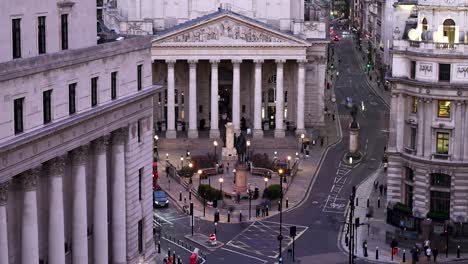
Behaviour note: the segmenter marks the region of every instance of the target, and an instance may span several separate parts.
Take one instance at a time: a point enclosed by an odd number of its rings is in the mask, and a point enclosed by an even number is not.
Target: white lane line
[[[174,224],[163,217],[159,215],[156,213],[154,213],[154,217],[155,216],[161,220],[169,224],[173,225]]]
[[[224,250],[234,253],[250,258],[255,259],[262,262],[262,263],[266,263],[269,261],[265,260],[249,255],[234,250],[228,249],[223,247],[223,248],[220,249]]]
[[[230,242],[235,240],[241,235],[244,233],[257,222],[255,221],[256,222],[252,222],[252,224],[250,224],[247,228],[240,232],[240,233],[230,240],[231,241],[226,242],[226,244],[230,243]]]
[[[176,221],[182,219],[190,218],[190,216],[181,216],[183,217],[178,217],[165,219],[168,221]]]
[[[164,237],[161,238],[183,249],[191,253],[192,251],[172,241]],[[203,264],[207,261],[205,259],[199,256],[198,258],[202,259],[202,262],[199,264]]]

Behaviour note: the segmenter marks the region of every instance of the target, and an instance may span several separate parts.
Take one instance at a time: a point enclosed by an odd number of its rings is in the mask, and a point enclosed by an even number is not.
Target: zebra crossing
[[[349,175],[353,168],[353,166],[340,162],[336,172],[332,187],[331,188],[322,211],[326,213],[344,213],[348,199],[344,198],[340,198],[340,194],[342,189],[345,185]]]

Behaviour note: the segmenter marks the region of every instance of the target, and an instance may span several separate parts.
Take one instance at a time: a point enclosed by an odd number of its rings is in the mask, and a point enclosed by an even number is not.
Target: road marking
[[[154,213],[154,216],[157,216],[155,217],[167,223],[168,224],[173,225],[173,223],[169,221],[160,215],[156,213]]]
[[[164,237],[161,238],[183,249],[191,253],[192,251],[172,241]],[[200,256],[198,257],[203,261],[199,264],[203,264],[207,261],[205,259]]]
[[[250,258],[255,259],[262,262],[263,263],[267,263],[268,261],[262,259],[249,255],[234,250],[228,249],[224,247],[220,248],[223,250],[224,250],[234,253]]]

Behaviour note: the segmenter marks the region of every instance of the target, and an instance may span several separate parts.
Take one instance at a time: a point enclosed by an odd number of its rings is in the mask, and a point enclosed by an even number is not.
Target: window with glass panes
[[[70,115],[75,113],[76,111],[76,83],[71,83],[73,84],[69,84],[69,113]]]
[[[449,64],[439,64],[439,81],[450,81],[450,77],[451,65]]]
[[[137,89],[140,90],[142,89],[142,69],[143,65],[138,65],[137,68]]]
[[[38,19],[38,53],[41,54],[46,53],[46,17],[44,16],[39,16]]]
[[[450,137],[449,133],[445,132],[437,132],[437,143],[436,150],[437,154],[448,154],[449,150],[449,137]]]
[[[93,77],[91,80],[91,106],[93,107],[97,105],[98,101],[98,94],[97,90],[98,86],[98,77]]]
[[[418,98],[414,96],[412,98],[412,103],[411,112],[413,113],[417,113],[418,109]]]
[[[445,174],[441,173],[432,173],[431,176],[431,186],[443,187],[450,188],[451,183],[451,179],[450,175]]]
[[[430,191],[430,211],[433,212],[449,214],[450,210],[450,192],[434,191]]]
[[[112,72],[111,75],[111,99],[113,100],[117,98],[117,72]]]
[[[61,17],[61,46],[62,50],[67,50],[68,48],[68,14],[62,14]]]
[[[411,134],[410,135],[410,143],[409,147],[413,150],[417,149],[416,148],[417,129],[416,127],[410,127]]]
[[[19,18],[15,18],[17,19],[12,19],[12,47],[13,59],[20,58],[21,58],[21,19]]]
[[[450,118],[450,117],[451,111],[450,113],[451,102],[446,100],[438,100],[438,117],[445,118]]]
[[[48,90],[43,92],[43,120],[44,124],[50,123],[51,121],[52,114],[51,111],[51,99],[52,90]]]
[[[19,98],[14,100],[14,130],[15,134],[17,134],[22,133],[24,128],[23,125],[23,110],[24,98]]]
[[[414,170],[408,167],[404,167],[405,179],[405,189],[404,204],[410,207],[412,207],[413,203],[413,192],[414,186],[413,188],[414,182]]]

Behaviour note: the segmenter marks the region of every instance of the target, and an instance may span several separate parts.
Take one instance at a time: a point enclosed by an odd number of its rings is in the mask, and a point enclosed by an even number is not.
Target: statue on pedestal
[[[244,136],[242,133],[237,137],[236,144],[236,149],[238,156],[238,161],[241,162],[245,162],[246,145],[246,141]]]

